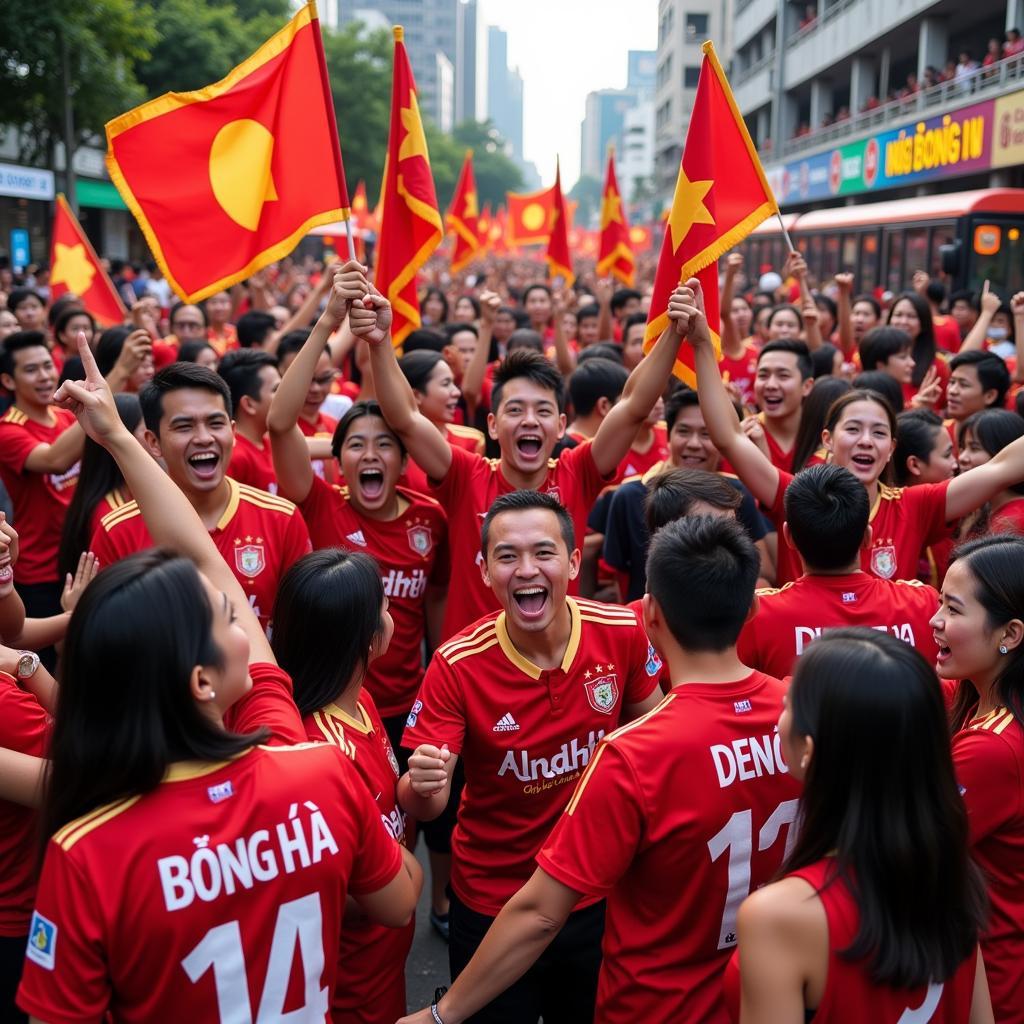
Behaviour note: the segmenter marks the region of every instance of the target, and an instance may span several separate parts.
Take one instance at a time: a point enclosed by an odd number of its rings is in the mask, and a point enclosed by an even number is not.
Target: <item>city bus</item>
[[[1005,300],[1024,288],[1024,189],[986,189],[933,195],[869,204],[838,207],[797,214],[783,214],[782,219],[795,247],[805,256],[811,277],[822,286],[837,273],[852,272],[857,292],[898,292],[909,287],[913,273],[920,268],[943,280],[950,291],[962,289],[980,290],[986,278]],[[744,254],[748,278],[754,282],[765,269],[780,270],[785,260],[786,244],[778,217],[764,221],[737,249]]]

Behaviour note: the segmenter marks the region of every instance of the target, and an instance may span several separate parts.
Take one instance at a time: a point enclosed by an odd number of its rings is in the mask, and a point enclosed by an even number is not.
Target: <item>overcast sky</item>
[[[584,115],[586,94],[594,90],[625,87],[628,49],[655,50],[657,41],[657,0],[479,0],[484,22],[502,28],[508,33],[509,65],[518,66],[524,80],[524,156],[535,162],[545,186],[553,180],[556,153],[561,159],[563,183],[567,189],[578,179],[580,159],[580,123]]]

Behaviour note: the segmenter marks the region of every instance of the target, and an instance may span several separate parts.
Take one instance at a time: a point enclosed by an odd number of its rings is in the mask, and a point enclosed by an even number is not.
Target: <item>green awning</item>
[[[76,178],[76,188],[78,205],[85,207],[107,209],[126,210],[127,208],[116,188],[111,182]]]

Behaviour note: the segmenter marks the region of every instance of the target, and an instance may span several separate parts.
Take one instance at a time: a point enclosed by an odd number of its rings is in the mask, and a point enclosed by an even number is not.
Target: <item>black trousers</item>
[[[7,1024],[27,1024],[28,1017],[15,1006],[15,998],[22,972],[28,935],[17,937],[0,937],[0,1019]]]
[[[602,902],[572,913],[557,936],[523,977],[469,1020],[469,1024],[536,1024],[540,1017],[552,1024],[592,1024],[594,1017],[606,904]],[[452,979],[456,978],[466,966],[483,939],[494,918],[472,911],[453,892],[451,896],[449,957]]]

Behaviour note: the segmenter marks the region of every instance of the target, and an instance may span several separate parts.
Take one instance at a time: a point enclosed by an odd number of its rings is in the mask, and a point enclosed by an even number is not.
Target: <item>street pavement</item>
[[[430,1004],[436,987],[449,984],[449,974],[447,945],[432,927],[429,920],[430,900],[429,869],[424,842],[417,843],[416,855],[424,871],[424,884],[416,914],[416,930],[406,967],[407,1000],[410,1011],[419,1009]]]

